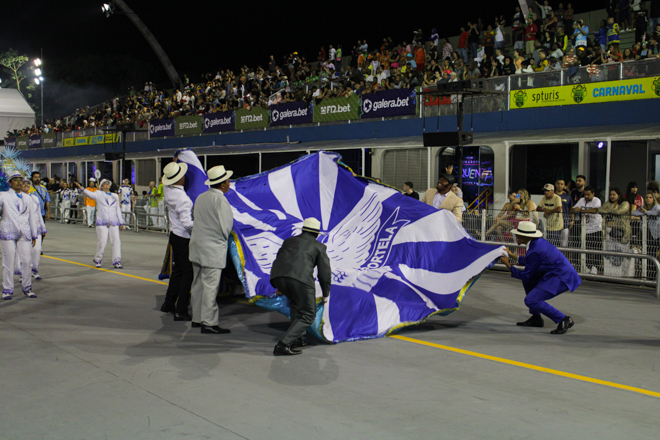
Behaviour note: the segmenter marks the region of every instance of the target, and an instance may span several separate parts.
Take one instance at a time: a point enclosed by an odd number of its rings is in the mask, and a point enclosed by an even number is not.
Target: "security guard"
[[[500,261],[510,269],[512,277],[522,280],[526,294],[525,303],[529,308],[532,317],[526,321],[517,323],[518,326],[537,327],[543,327],[544,323],[541,314],[545,315],[558,324],[557,328],[550,333],[555,334],[562,334],[575,325],[571,317],[566,315],[549,305],[546,301],[568,290],[574,292],[581,283],[581,279],[571,264],[559,250],[542,237],[542,232],[536,230],[536,224],[528,221],[519,222],[517,229],[511,230],[511,233],[515,235],[517,243],[523,245],[528,244],[526,257],[519,257],[507,249]],[[509,258],[517,260],[519,265],[525,266],[524,272],[509,263]]]
[[[273,352],[274,356],[302,354],[297,348],[307,346],[302,337],[307,329],[314,321],[316,314],[315,284],[313,272],[316,266],[318,270],[318,279],[321,286],[325,303],[329,295],[331,283],[331,268],[325,245],[316,240],[320,232],[320,222],[314,218],[309,218],[304,221],[301,235],[286,239],[279,251],[271,269],[271,285],[288,298],[290,302],[290,312],[291,324],[284,336],[276,345]]]

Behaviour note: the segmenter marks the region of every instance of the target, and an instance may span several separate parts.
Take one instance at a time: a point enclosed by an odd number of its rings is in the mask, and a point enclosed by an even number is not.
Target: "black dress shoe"
[[[278,342],[274,349],[273,354],[276,356],[283,356],[298,355],[302,353],[302,351],[298,350],[286,345],[280,341],[281,342]]]
[[[176,305],[165,302],[167,303],[163,303],[160,310],[165,313],[175,313],[175,306]]]
[[[190,314],[186,313],[174,313],[174,321],[192,321],[192,317]]]
[[[562,321],[560,321],[556,329],[552,331],[551,330],[551,334],[562,334],[566,333],[568,329],[574,326],[574,322],[570,316],[566,316]]]
[[[225,329],[218,326],[208,326],[204,324],[201,324],[201,333],[208,334],[224,334],[231,333],[230,329]]]
[[[193,328],[197,328],[201,327],[201,323],[197,322],[193,322],[195,321],[191,322],[191,327]]]
[[[301,337],[293,342],[290,346],[293,349],[301,348],[309,346],[310,344],[307,342]]]
[[[539,315],[534,316],[534,315],[526,321],[517,323],[518,326],[537,327],[544,327],[544,322],[541,316]]]

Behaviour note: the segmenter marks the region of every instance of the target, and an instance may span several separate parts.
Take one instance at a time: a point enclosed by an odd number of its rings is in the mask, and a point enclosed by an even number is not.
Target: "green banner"
[[[245,108],[238,109],[235,113],[235,124],[236,130],[243,130],[262,129],[269,126],[269,111],[261,106],[256,106],[248,110]]]
[[[314,122],[320,122],[346,120],[359,119],[359,111],[360,107],[357,95],[351,95],[349,98],[342,97],[323,99],[321,103],[315,106],[313,114]]]
[[[42,148],[52,148],[57,146],[56,135],[54,134],[43,134],[42,137]]]
[[[29,147],[29,137],[27,136],[22,136],[17,138],[16,144],[16,148],[19,149],[28,149]]]
[[[175,136],[186,135],[193,135],[202,133],[203,125],[203,116],[193,115],[195,116],[180,116],[175,118]]]

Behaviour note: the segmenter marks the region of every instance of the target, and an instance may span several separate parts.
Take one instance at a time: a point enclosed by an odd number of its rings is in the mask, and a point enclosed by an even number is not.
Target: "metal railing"
[[[660,231],[659,219],[654,217],[607,214],[582,214],[557,222],[558,218],[545,218],[542,212],[514,211],[506,211],[495,215],[486,211],[475,213],[463,213],[463,224],[469,234],[479,241],[508,246],[515,246],[515,237],[510,231],[516,228],[519,221],[530,221],[535,222],[548,241],[563,251],[578,272],[586,278],[642,285],[656,285],[658,273],[654,263],[648,262],[657,260],[660,249],[660,236],[654,237],[654,232]]]
[[[61,223],[74,223],[78,222],[85,223],[87,222],[87,213],[86,209],[82,208],[74,208],[68,207],[63,210],[60,220]],[[71,215],[75,213],[75,217]],[[83,213],[80,216],[79,213]]]
[[[134,212],[133,214],[136,218],[136,222],[135,231],[139,233],[139,229],[147,230],[151,230],[164,231],[168,234],[170,229],[170,224],[167,212],[165,215],[157,214],[153,214],[145,212]]]

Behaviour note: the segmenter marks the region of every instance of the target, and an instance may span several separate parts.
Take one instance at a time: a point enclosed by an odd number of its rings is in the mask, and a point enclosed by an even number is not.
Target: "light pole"
[[[140,31],[148,42],[158,57],[166,71],[172,83],[175,88],[180,87],[181,81],[177,72],[169,58],[155,37],[137,15],[126,4],[123,0],[111,0],[110,3],[103,4],[102,11],[108,18],[115,12],[115,5],[121,9],[123,14],[128,16],[128,17]]]
[[[34,72],[36,77],[34,78],[35,84],[40,85],[41,99],[41,116],[40,125],[43,126],[44,122],[43,97],[44,99],[43,88],[43,84],[44,80],[41,69],[42,62],[40,58],[36,58],[33,62],[35,66]],[[42,55],[43,57],[43,52]]]

